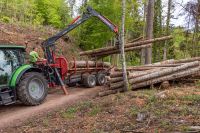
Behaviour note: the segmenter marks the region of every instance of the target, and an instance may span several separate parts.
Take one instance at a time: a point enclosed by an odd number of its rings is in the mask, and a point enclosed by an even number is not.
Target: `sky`
[[[183,11],[183,9],[180,4],[182,3],[182,5],[184,5],[188,2],[192,0],[172,0],[173,3],[175,3],[175,7],[173,13],[172,11],[172,15],[174,15],[174,18],[177,18],[175,19],[171,19],[171,24],[173,24],[175,26],[179,26],[186,27],[186,20],[185,22],[186,15],[180,16],[180,15]],[[163,3],[162,3],[164,7],[164,13],[166,16],[167,10],[168,0],[163,0]]]
[[[184,5],[188,2],[192,0],[172,0],[173,3],[175,3],[175,8],[173,9],[175,9],[172,14],[176,19],[171,19],[171,24],[175,26],[179,26],[186,27],[186,20],[185,22],[186,15],[184,15],[180,16],[181,12],[182,14],[183,8],[178,4],[182,3],[182,5]],[[167,11],[168,0],[163,0],[163,3],[162,4],[164,8],[163,9],[164,12],[163,15],[166,15]],[[78,9],[81,4],[81,1],[80,0],[76,0],[76,4],[74,5],[76,5],[76,9],[74,10]],[[76,13],[75,16],[77,15]]]

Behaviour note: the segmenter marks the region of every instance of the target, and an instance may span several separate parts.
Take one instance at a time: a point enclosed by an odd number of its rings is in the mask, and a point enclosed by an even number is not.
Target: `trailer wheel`
[[[101,73],[98,73],[96,77],[96,79],[97,85],[101,86],[105,84],[106,82],[105,74]]]
[[[18,98],[23,104],[28,105],[34,106],[37,105],[42,104],[45,99],[48,93],[48,86],[47,82],[45,78],[41,73],[35,72],[32,72],[25,74],[22,78],[17,88],[17,94]]]
[[[96,85],[96,79],[95,75],[85,75],[83,78],[83,83],[86,87],[91,88],[95,87]]]

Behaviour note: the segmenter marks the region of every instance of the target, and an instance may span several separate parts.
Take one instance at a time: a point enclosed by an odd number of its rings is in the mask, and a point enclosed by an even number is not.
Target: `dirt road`
[[[0,129],[2,129],[8,127],[18,126],[19,125],[28,119],[38,117],[42,115],[46,114],[49,112],[58,110],[64,107],[66,107],[76,102],[80,101],[84,99],[90,98],[95,96],[100,88],[100,87],[90,89],[80,88],[69,89],[70,93],[68,96],[63,95],[62,92],[50,92],[52,93],[48,95],[47,99],[42,105],[33,107],[24,106],[20,104],[13,105],[7,106],[0,106]]]

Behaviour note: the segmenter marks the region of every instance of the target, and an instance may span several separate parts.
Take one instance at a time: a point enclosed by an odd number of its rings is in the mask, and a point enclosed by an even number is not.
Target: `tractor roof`
[[[0,49],[3,49],[1,48],[6,49],[20,49],[25,50],[25,47],[20,45],[6,44],[0,44]]]

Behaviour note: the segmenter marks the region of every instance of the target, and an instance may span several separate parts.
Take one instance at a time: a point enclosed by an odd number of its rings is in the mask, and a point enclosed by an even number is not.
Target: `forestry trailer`
[[[53,87],[60,86],[66,95],[67,91],[64,85],[73,86],[77,84],[77,83],[82,84],[87,87],[91,88],[97,85],[104,85],[105,81],[105,76],[108,72],[109,69],[104,63],[87,61],[76,61],[76,60],[69,62],[65,57],[61,56],[56,56],[55,51],[55,42],[69,32],[93,16],[97,17],[99,19],[111,29],[116,35],[118,40],[118,27],[116,26],[110,21],[99,13],[94,10],[90,7],[88,7],[86,12],[82,15],[73,20],[66,28],[55,35],[49,38],[42,43],[41,46],[44,52],[45,60],[39,61],[35,64],[26,64],[25,57],[26,50],[24,46],[8,45],[0,45],[0,105],[7,105],[15,103],[16,101],[20,101],[26,105],[32,105],[32,106],[41,104],[45,99],[47,95],[49,87]],[[74,65],[70,66],[70,63]]]

